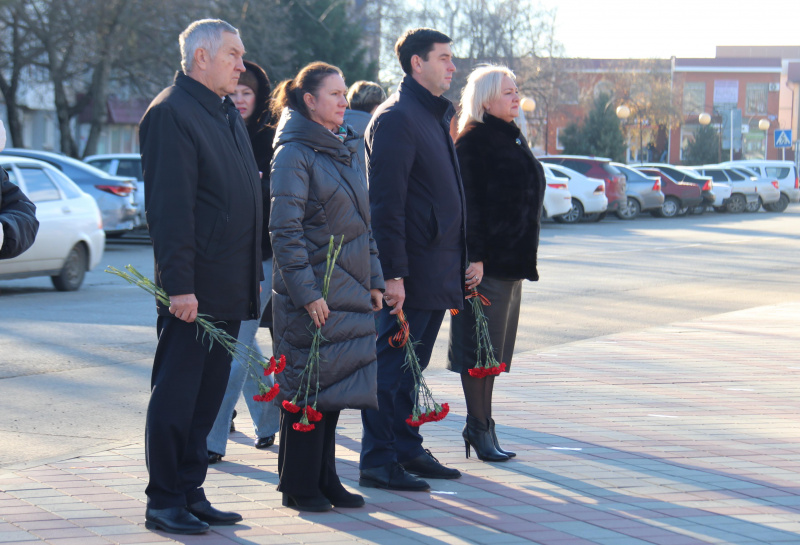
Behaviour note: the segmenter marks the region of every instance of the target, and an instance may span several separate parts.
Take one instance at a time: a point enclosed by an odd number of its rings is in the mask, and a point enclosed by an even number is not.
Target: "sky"
[[[562,43],[567,57],[606,58],[715,57],[716,45],[800,45],[800,0],[660,0],[538,0],[544,9],[556,8],[556,39]]]

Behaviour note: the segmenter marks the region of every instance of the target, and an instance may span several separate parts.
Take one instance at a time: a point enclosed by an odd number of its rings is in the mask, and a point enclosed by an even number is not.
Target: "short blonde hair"
[[[463,130],[469,120],[474,120],[482,123],[485,112],[485,103],[490,102],[502,93],[502,82],[505,75],[516,81],[516,75],[507,67],[495,65],[486,65],[478,67],[472,71],[462,92],[461,103],[461,111],[458,121],[458,133]]]
[[[347,98],[350,109],[372,113],[372,110],[386,100],[386,93],[380,85],[374,82],[360,80],[351,85],[347,93]]]

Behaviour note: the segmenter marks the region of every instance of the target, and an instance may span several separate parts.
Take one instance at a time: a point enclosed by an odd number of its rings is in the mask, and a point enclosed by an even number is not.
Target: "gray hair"
[[[227,22],[219,19],[205,19],[192,22],[179,36],[179,41],[181,53],[181,65],[183,72],[187,74],[192,71],[195,51],[200,48],[205,49],[212,58],[216,55],[222,44],[222,33],[227,32],[238,35],[238,30]]]
[[[490,102],[502,93],[502,82],[505,75],[516,81],[516,76],[511,70],[503,66],[491,65],[478,66],[469,76],[467,83],[462,93],[461,103],[461,111],[458,121],[458,133],[463,130],[468,121],[473,120],[482,123],[485,110],[485,103]]]

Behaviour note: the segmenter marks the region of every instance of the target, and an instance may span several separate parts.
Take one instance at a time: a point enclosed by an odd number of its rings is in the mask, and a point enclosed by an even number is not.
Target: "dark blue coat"
[[[148,226],[154,249],[156,282],[170,295],[195,294],[198,300],[198,312],[211,315],[215,320],[247,320],[258,318],[260,306],[259,282],[262,278],[261,245],[263,202],[257,166],[244,122],[228,97],[224,101],[207,87],[182,73],[177,74],[174,85],[161,92],[151,103],[140,124],[140,142],[145,188],[145,204]],[[169,316],[168,307],[158,304],[159,315]]]
[[[5,170],[0,167],[0,228],[3,232],[3,237],[0,237],[0,259],[8,259],[18,256],[28,249],[34,242],[39,227],[39,223],[35,216],[35,206],[15,184],[11,183]]]
[[[407,75],[397,91],[377,109],[367,129],[366,138],[367,165],[373,234],[377,244],[384,278],[404,277],[406,300],[405,307],[425,310],[463,309],[466,260],[466,207],[456,154],[449,129],[454,110],[452,103],[444,97],[436,97]]]

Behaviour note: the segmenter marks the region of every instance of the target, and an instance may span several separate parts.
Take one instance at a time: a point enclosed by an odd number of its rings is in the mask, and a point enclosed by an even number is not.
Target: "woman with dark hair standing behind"
[[[357,161],[356,136],[349,126],[343,126],[347,90],[340,69],[317,61],[303,68],[293,80],[282,82],[274,92],[273,109],[280,116],[275,139],[275,154],[272,161],[270,234],[274,253],[273,314],[275,355],[286,355],[286,369],[276,377],[280,387],[279,401],[292,400],[299,391],[303,400],[306,382],[300,380],[309,357],[313,328],[320,328],[324,339],[320,348],[319,389],[311,388],[307,404],[323,414],[310,432],[295,429],[303,414],[281,410],[278,468],[283,504],[300,510],[323,511],[335,507],[361,507],[364,503],[363,497],[347,492],[338,478],[335,465],[335,428],[342,408],[377,408],[377,365],[373,313],[382,307],[383,276],[371,232],[367,186]],[[332,273],[327,300],[321,297],[330,237],[344,242]]]
[[[484,66],[472,71],[462,95],[458,134],[455,145],[461,171],[467,206],[467,250],[470,263],[466,273],[467,289],[477,288],[492,304],[483,308],[488,321],[489,334],[498,362],[506,362],[506,371],[510,369],[519,318],[523,279],[538,281],[537,260],[541,213],[545,184],[543,168],[534,156],[514,120],[519,114],[520,99],[513,72],[504,67]],[[477,363],[475,318],[470,305],[465,305],[465,310],[452,318],[448,356],[448,369],[460,373],[468,413],[463,433],[468,455],[470,445],[482,461],[505,461],[516,454],[500,448],[491,411],[494,376],[472,377],[469,372]]]
[[[269,167],[273,151],[274,127],[269,123],[272,119],[270,105],[271,84],[265,71],[255,63],[244,60],[245,72],[241,73],[236,90],[230,97],[245,122],[257,164],[261,175],[264,216],[262,235],[262,263],[264,279],[261,283],[260,310],[263,315],[271,298],[272,262],[272,251],[268,231],[270,203],[269,198]],[[279,423],[279,410],[276,403],[254,401],[253,396],[260,393],[257,383],[248,371],[248,364],[233,358],[228,383],[221,407],[207,441],[209,464],[218,463],[225,454],[229,431],[233,429],[232,419],[239,396],[243,391],[248,409],[252,418],[256,438],[253,445],[259,450],[273,446]],[[255,338],[259,327],[259,319],[242,322],[238,337],[239,341],[260,351]],[[272,386],[273,374],[262,379],[267,386]]]

